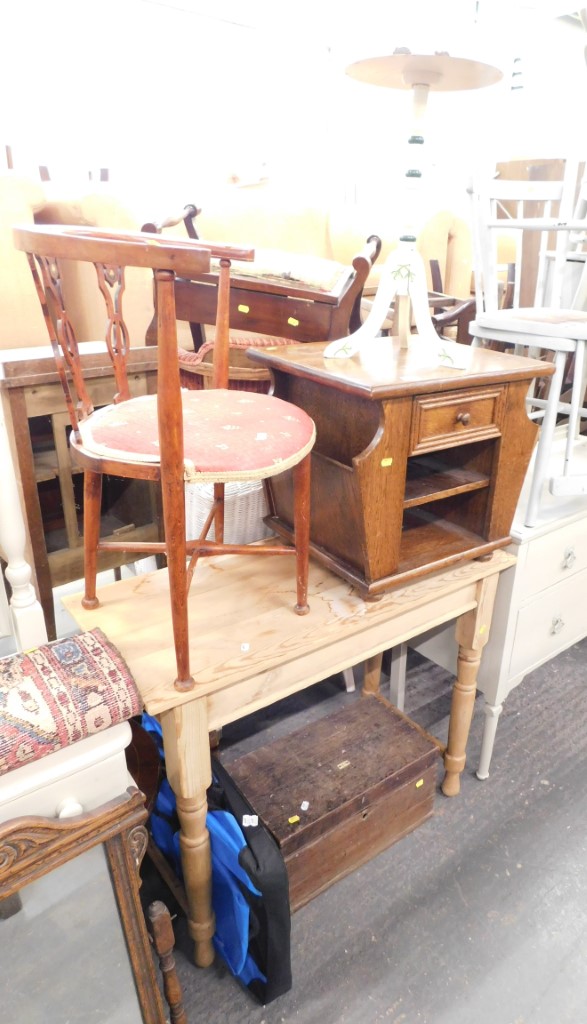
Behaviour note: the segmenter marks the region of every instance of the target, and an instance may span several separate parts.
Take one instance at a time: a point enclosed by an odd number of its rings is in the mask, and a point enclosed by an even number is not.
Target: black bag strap
[[[254,960],[260,965],[267,978],[266,986],[258,982],[251,982],[250,989],[262,1002],[267,1003],[290,989],[292,984],[290,950],[291,922],[288,876],[282,854],[275,839],[259,818],[257,825],[242,826],[243,816],[257,813],[220,761],[212,756],[213,785],[208,792],[210,808],[229,810],[233,814],[242,830],[246,843],[239,856],[239,862],[255,886],[262,894],[261,898],[247,894],[258,921],[258,926],[250,937],[250,950]]]

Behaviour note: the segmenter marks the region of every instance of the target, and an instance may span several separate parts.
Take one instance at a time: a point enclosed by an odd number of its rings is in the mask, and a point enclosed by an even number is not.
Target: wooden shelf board
[[[41,452],[34,452],[34,467],[35,479],[37,483],[45,482],[59,477],[59,467],[57,459],[57,454],[53,449]],[[72,476],[80,474],[83,470],[74,466],[69,466]]]
[[[431,466],[412,476],[409,469],[405,493],[404,508],[406,509],[455,495],[485,488],[489,486],[489,479],[486,475],[473,471],[460,468],[449,468],[443,465],[438,470]]]
[[[489,543],[486,538],[464,529],[463,527],[435,517],[427,517],[425,513],[412,513],[405,517],[404,521],[398,570],[399,575],[425,563],[433,563],[444,558],[453,558],[461,554],[468,557],[477,549],[486,549]]]
[[[34,472],[37,483],[43,482],[57,478],[59,474],[56,452],[52,449],[51,451],[35,452],[34,457]]]

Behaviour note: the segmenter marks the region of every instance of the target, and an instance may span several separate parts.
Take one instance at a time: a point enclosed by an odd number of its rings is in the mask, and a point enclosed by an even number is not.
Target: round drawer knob
[[[61,819],[74,817],[83,813],[84,809],[82,805],[73,797],[69,797],[62,800],[56,809],[56,817]]]
[[[465,426],[469,424],[471,417],[469,412],[459,412],[456,417],[456,422],[461,424]]]
[[[556,617],[552,619],[551,632],[552,635],[556,635],[561,632],[564,627],[564,622],[561,617]]]

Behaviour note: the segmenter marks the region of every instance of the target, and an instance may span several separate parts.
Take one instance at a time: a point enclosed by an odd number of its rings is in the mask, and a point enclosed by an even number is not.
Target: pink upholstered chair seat
[[[184,426],[184,462],[186,482],[225,482],[266,478],[296,465],[312,448],[315,438],[314,422],[300,409],[275,397],[249,392],[213,389],[201,391],[182,390]],[[105,407],[95,412],[90,419],[81,424],[82,442],[81,448],[87,453],[112,459],[157,464],[160,460],[156,395],[149,395],[131,399],[122,403]]]

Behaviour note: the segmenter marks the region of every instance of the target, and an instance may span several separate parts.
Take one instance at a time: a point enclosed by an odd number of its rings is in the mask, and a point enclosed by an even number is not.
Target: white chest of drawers
[[[490,636],[482,657],[477,682],[478,689],[484,694],[486,718],[477,774],[479,778],[487,778],[500,714],[506,697],[532,671],[587,636],[587,500],[584,496],[560,500],[545,496],[539,524],[529,530],[516,517],[512,530],[512,542],[509,551],[517,557],[517,563],[502,574],[499,582]],[[451,672],[456,672],[456,644],[450,627],[442,626],[423,635],[410,643],[414,649]],[[523,507],[523,493],[518,507]]]

